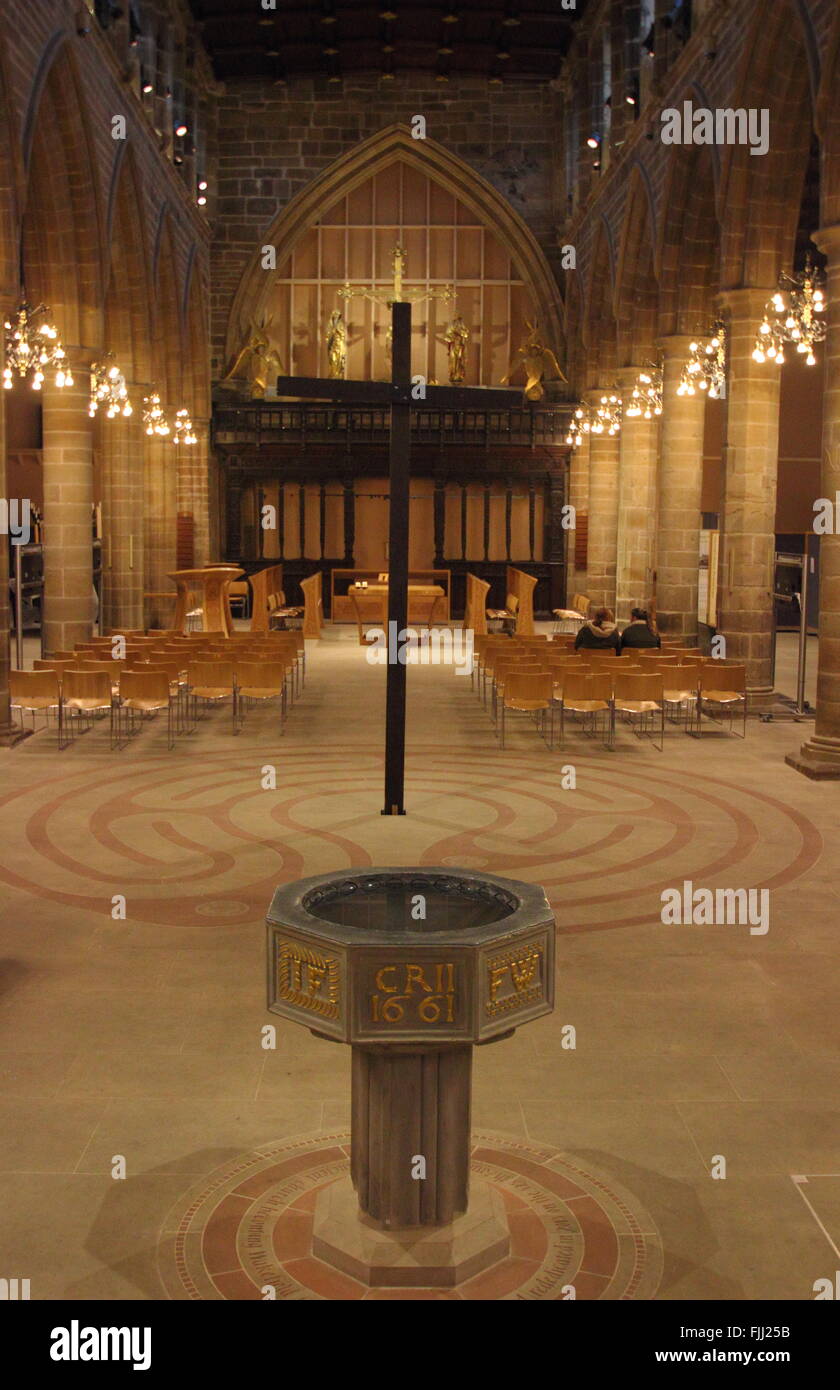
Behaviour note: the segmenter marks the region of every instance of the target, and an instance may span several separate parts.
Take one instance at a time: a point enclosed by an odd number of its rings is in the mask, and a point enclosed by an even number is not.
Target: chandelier
[[[11,390],[15,373],[22,379],[29,377],[32,390],[40,390],[45,379],[45,370],[55,370],[55,386],[61,388],[74,385],[73,377],[56,328],[48,320],[49,309],[43,303],[32,309],[24,298],[21,302],[14,317],[5,321],[5,364],[3,374],[3,387]]]
[[[662,414],[663,383],[662,372],[658,367],[648,371],[640,372],[632,389],[631,398],[624,411],[627,416],[633,418],[642,417],[649,420]]]
[[[690,356],[683,369],[677,391],[677,395],[695,395],[698,390],[707,391],[711,399],[720,399],[725,396],[726,380],[726,329],[721,321],[715,324],[711,338],[705,342],[694,341],[690,343]]]
[[[602,395],[595,407],[578,406],[575,411],[574,418],[566,437],[566,443],[578,448],[582,443],[584,434],[594,434],[599,435],[606,432],[609,436],[615,436],[620,432],[622,417],[622,404],[620,396],[612,393]]]
[[[164,438],[170,436],[170,426],[162,408],[160,394],[153,392],[144,398],[142,417],[146,435],[157,435]]]
[[[92,419],[103,406],[107,418],[111,419],[119,415],[129,417],[133,413],[124,376],[117,365],[113,353],[105,353],[101,361],[91,364],[90,376],[91,388],[89,407],[89,415]]]
[[[781,366],[785,363],[784,343],[795,343],[796,352],[806,356],[806,365],[813,366],[816,362],[813,346],[826,338],[826,322],[817,316],[825,313],[826,303],[820,277],[809,255],[802,275],[790,276],[783,272],[779,278],[779,289],[765,307],[765,314],[757,335],[753,359],[761,364],[768,359]]]
[[[173,443],[177,444],[192,445],[197,444],[197,437],[189,413],[185,407],[176,412],[175,418]]]

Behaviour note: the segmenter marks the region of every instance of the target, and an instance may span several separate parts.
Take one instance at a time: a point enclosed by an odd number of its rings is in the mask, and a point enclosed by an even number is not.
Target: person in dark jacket
[[[575,641],[575,649],[594,649],[604,651],[611,649],[618,653],[620,649],[620,639],[612,611],[605,606],[596,610],[593,618],[582,625],[577,634]]]
[[[661,641],[659,636],[653,628],[646,610],[639,608],[633,608],[631,612],[631,620],[621,635],[621,650],[645,648],[652,649],[661,647]]]

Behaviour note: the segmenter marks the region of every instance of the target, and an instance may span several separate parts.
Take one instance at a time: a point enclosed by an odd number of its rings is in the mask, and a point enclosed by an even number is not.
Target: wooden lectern
[[[228,595],[228,587],[231,582],[242,577],[245,571],[236,565],[216,565],[211,567],[173,571],[167,576],[175,582],[177,590],[176,607],[173,628],[183,632],[186,628],[187,614],[194,605],[203,609],[203,630],[209,632],[219,632],[229,637],[234,629]],[[194,594],[196,603],[190,602]]]

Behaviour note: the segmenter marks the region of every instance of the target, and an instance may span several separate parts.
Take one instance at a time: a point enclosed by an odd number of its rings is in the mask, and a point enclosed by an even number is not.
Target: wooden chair
[[[110,717],[110,740],[112,750],[115,746],[115,706],[110,675],[106,672],[96,671],[83,671],[71,668],[62,672],[59,708],[59,747],[64,749],[73,739],[73,721],[84,723],[86,728],[91,728],[96,715],[108,712]],[[69,738],[64,737],[69,727]]]
[[[237,732],[236,705],[237,699],[233,665],[229,662],[207,660],[189,661],[187,672],[187,714],[190,732],[194,731],[198,716],[199,701],[206,705],[221,704],[229,698],[232,703],[233,733]],[[191,701],[192,718],[189,717]]]
[[[61,675],[64,671],[75,668],[77,664],[77,658],[63,659],[49,658],[51,659],[45,659],[38,658],[33,661],[33,670],[38,671],[43,670],[50,671],[54,671]]]
[[[49,711],[54,708],[58,710],[60,697],[59,672],[49,670],[25,671],[10,670],[9,675],[10,705],[12,710],[19,709],[21,719],[21,729],[24,730],[24,711],[29,710],[32,715],[32,725],[34,733],[37,712],[44,712],[47,727],[49,727]]]
[[[280,698],[280,709],[281,729],[287,713],[286,686],[288,663],[276,660],[275,661],[241,662],[237,664],[235,673],[237,690],[237,710],[240,727],[244,724],[244,714],[249,703],[261,702]]]
[[[574,636],[586,620],[588,616],[590,605],[590,598],[586,595],[577,593],[572,596],[571,608],[552,610],[555,621],[553,630],[554,634],[568,633]]]
[[[725,666],[715,659],[700,668],[699,681],[698,724],[704,710],[717,722],[722,722],[712,711],[722,713],[725,709],[729,714],[729,731],[734,734],[734,711],[740,703],[743,715],[743,724],[741,736],[745,738],[747,715],[746,672],[744,666]]]
[[[614,714],[612,702],[613,675],[609,672],[595,674],[567,672],[563,674],[561,696],[559,700],[561,721],[560,732],[560,742],[564,742],[566,713],[580,718],[584,733],[593,736],[597,735],[599,716],[603,716],[606,727],[605,747],[612,748],[614,736]]]
[[[652,716],[659,714],[660,737],[659,752],[664,750],[664,731],[665,711],[663,693],[663,675],[658,672],[638,674],[628,672],[616,674],[613,693],[614,724],[616,714],[624,715],[638,737],[654,727]]]
[[[175,707],[170,680],[166,671],[157,671],[149,668],[142,672],[123,672],[120,677],[119,694],[116,707],[118,726],[124,713],[127,717],[126,734],[128,738],[135,734],[144,716],[154,716],[164,709],[167,713],[167,743],[170,750],[174,744],[173,728]],[[122,741],[120,728],[117,738]]]
[[[674,723],[679,723],[683,714],[686,732],[693,732],[695,717],[699,728],[699,669],[693,664],[679,664],[663,668],[663,699],[666,712]]]
[[[500,748],[505,747],[505,722],[507,713],[524,713],[536,718],[537,726],[541,736],[545,736],[546,714],[549,722],[549,748],[553,747],[554,737],[554,719],[553,680],[551,674],[546,672],[518,670],[510,672],[506,678],[501,696],[500,733]]]

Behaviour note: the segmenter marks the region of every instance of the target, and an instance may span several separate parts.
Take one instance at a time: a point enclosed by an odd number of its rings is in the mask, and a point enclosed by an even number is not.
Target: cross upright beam
[[[369,406],[390,406],[390,483],[388,584],[388,655],[386,701],[384,815],[405,815],[404,796],[406,729],[406,666],[396,658],[391,634],[398,636],[407,628],[409,502],[411,409],[426,407],[455,410],[513,408],[522,404],[522,391],[514,389],[428,386],[417,381],[416,391],[411,376],[411,302],[392,300],[392,377],[390,383],[314,378],[278,377],[277,396],[351,403]]]

